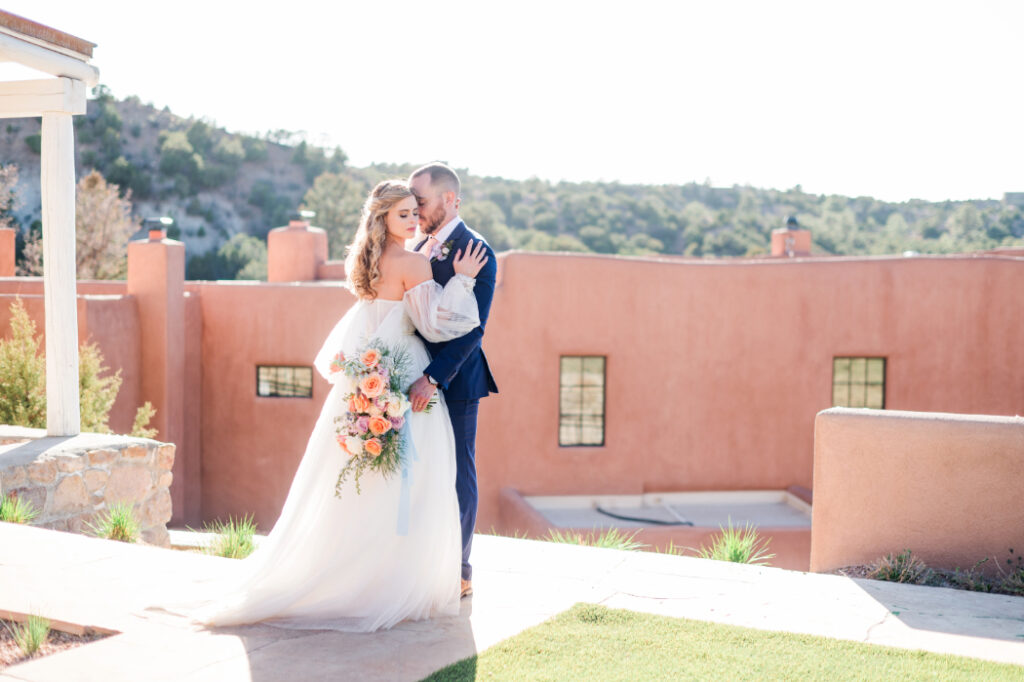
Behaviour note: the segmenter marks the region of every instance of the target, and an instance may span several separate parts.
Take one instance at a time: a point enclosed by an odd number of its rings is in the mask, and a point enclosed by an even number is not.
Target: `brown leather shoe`
[[[460,598],[464,598],[473,594],[472,584],[470,580],[460,579],[461,594]]]

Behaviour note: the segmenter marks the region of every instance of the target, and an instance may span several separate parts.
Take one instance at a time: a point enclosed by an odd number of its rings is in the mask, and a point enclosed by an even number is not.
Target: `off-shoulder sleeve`
[[[429,341],[437,343],[454,339],[463,336],[480,324],[477,302],[473,292],[475,279],[458,273],[442,288],[436,281],[428,280],[408,290],[404,296],[406,309],[417,330]]]

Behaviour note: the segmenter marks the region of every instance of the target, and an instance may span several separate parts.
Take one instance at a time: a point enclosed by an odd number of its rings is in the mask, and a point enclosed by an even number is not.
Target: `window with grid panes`
[[[875,357],[836,357],[833,361],[833,406],[861,407],[885,409],[885,393],[886,359]]]
[[[257,366],[257,395],[261,397],[297,397],[312,398],[312,368],[299,366]]]
[[[560,401],[559,446],[603,446],[605,434],[605,372],[606,358],[602,356],[563,356],[560,360]]]

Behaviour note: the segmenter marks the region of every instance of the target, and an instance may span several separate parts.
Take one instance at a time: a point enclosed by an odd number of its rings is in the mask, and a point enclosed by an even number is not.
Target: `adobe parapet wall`
[[[832,408],[818,414],[815,423],[814,482],[810,570],[821,572],[845,566],[870,563],[887,554],[909,549],[932,567],[969,568],[986,556],[991,559],[980,568],[993,572],[997,561],[1006,570],[1005,560],[1024,552],[1024,418]]]

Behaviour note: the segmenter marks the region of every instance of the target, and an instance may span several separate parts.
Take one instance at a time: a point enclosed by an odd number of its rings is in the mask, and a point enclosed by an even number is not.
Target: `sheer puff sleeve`
[[[429,341],[436,343],[447,341],[463,336],[480,324],[477,302],[473,292],[476,280],[465,275],[457,274],[443,287],[433,280],[427,280],[405,292],[404,301],[407,313],[420,334]]]

